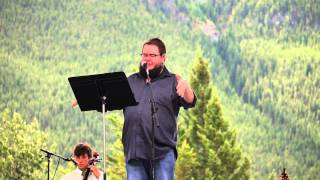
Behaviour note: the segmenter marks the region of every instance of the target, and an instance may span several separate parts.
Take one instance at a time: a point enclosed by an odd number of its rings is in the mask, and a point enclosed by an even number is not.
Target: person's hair
[[[151,39],[150,39],[146,42],[143,44],[143,46],[147,44],[148,45],[154,45],[158,47],[160,55],[162,55],[166,53],[166,48],[164,42],[158,38],[153,38]]]
[[[81,144],[77,144],[74,149],[74,156],[79,157],[83,155],[87,154],[89,158],[91,158],[93,154],[93,151],[91,147],[87,144],[79,143]]]

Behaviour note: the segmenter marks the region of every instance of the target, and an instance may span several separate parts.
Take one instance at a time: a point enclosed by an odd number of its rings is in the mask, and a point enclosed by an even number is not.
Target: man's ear
[[[162,58],[163,58],[162,64],[163,63],[164,63],[166,59],[166,54],[162,54],[161,57]]]

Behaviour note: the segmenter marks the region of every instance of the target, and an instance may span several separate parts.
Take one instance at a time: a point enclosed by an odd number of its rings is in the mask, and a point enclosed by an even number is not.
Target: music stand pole
[[[105,111],[106,113],[105,109],[106,101],[106,96],[104,96],[100,99],[102,99],[102,112],[103,128],[103,153],[104,159],[103,157],[104,163],[104,170],[103,179],[106,180],[106,170],[107,172],[106,165],[106,159],[107,161],[106,154],[106,126]]]

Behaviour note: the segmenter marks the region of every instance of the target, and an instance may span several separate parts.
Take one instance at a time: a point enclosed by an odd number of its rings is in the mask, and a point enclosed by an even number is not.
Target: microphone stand
[[[41,149],[39,150],[45,153],[46,153],[47,161],[48,161],[47,170],[48,171],[47,174],[47,179],[49,180],[50,178],[50,160],[51,156],[55,156],[59,158],[64,160],[65,161],[72,161],[74,164],[75,162],[74,160],[70,158],[66,158],[61,156],[48,151],[43,149]]]
[[[151,104],[152,122],[152,139],[151,156],[151,180],[154,180],[155,178],[155,170],[154,166],[155,152],[155,144],[154,146],[155,142],[155,125],[156,125],[158,129],[160,127],[157,115],[157,112],[158,108],[157,108],[155,103],[152,89],[151,84],[151,79],[149,75],[149,71],[150,70],[146,69],[147,74],[147,78],[146,82],[150,90],[151,98],[150,100]]]
[[[102,104],[102,112],[103,128],[103,159],[104,157],[103,165],[104,169],[103,174],[103,180],[106,180],[106,171],[107,173],[106,164],[106,158],[107,160],[106,153],[106,122],[105,118],[106,110],[106,96],[104,96],[101,98]]]

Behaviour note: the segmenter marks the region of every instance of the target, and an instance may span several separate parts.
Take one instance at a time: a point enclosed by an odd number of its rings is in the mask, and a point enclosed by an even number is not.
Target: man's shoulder
[[[128,76],[128,78],[127,78],[129,82],[137,81],[138,79],[138,81],[143,80],[143,77],[138,73],[140,72],[135,72],[137,73],[134,73]],[[175,79],[176,74],[172,73],[165,68],[163,73],[162,74],[161,76],[160,74],[160,79],[172,78]]]
[[[176,76],[177,75],[171,72],[165,67],[164,67],[162,75],[162,77],[166,78],[167,77],[171,78]]]
[[[138,73],[134,73],[130,75],[129,74],[128,78],[127,78],[129,82],[133,82],[138,80],[138,81],[142,79],[141,75]]]
[[[140,75],[139,74],[137,71],[136,73],[134,73],[128,76],[128,80],[129,78],[132,79],[130,78],[135,78]]]

